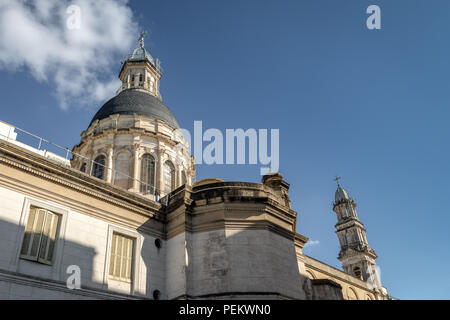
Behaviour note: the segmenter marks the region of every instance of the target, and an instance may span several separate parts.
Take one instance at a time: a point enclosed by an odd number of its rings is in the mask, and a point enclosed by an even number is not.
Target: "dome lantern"
[[[123,64],[119,74],[119,78],[122,82],[119,92],[129,89],[136,89],[150,94],[161,100],[162,98],[159,89],[159,82],[162,76],[160,68],[160,63],[158,59],[154,59],[144,46],[144,38],[147,32],[143,31],[139,38],[139,46],[131,53]]]

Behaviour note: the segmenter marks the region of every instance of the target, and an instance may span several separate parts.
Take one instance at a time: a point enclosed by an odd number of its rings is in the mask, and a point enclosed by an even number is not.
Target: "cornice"
[[[309,239],[309,238],[305,236],[298,233],[295,233],[295,245],[300,248],[303,249],[304,245],[306,244]]]
[[[354,217],[343,220],[342,220],[335,225],[335,227],[337,231],[336,232],[344,230],[355,226],[365,230],[364,228],[364,224],[359,220],[356,218],[352,218]]]
[[[72,290],[68,288],[66,283],[49,279],[45,279],[31,276],[19,273],[15,273],[4,270],[0,270],[0,280],[10,283],[48,290],[55,292],[60,292],[78,296],[88,297],[98,299],[128,300],[149,299],[145,297],[128,295],[104,290],[84,286],[80,289]]]
[[[258,202],[254,203],[250,202],[226,202],[222,201],[200,206],[195,206],[195,200],[191,205],[186,201],[191,199],[185,197],[183,201],[179,200],[179,206],[173,207],[166,211],[167,225],[167,238],[171,238],[183,232],[200,232],[229,229],[242,230],[258,229],[261,230],[269,230],[293,241],[297,238],[300,241],[304,241],[306,238],[300,235],[296,236],[295,229],[295,216],[287,217],[283,216],[279,211],[275,210],[266,203]]]
[[[101,200],[121,207],[136,213],[144,215],[149,217],[158,218],[159,214],[157,212],[162,206],[158,203],[121,189],[105,182],[70,168],[58,164],[46,158],[39,155],[14,146],[7,142],[0,142],[0,162],[8,166],[13,167],[31,174],[88,195]]]
[[[363,290],[372,293],[374,292],[367,287],[365,282],[348,274],[341,270],[335,268],[331,266],[313,258],[309,256],[302,254],[304,258],[304,263],[307,268],[317,271],[326,275],[333,279],[337,279],[345,283],[359,288]],[[329,268],[336,273],[331,273],[313,264],[314,262],[318,264]]]
[[[177,225],[167,230],[166,239],[169,239],[185,232],[194,233],[222,230],[267,230],[275,233],[287,239],[294,241],[296,236],[294,232],[287,230],[272,222],[266,220],[248,221],[237,219],[223,219],[205,223],[195,224],[190,221],[183,221],[183,223]]]
[[[81,142],[76,146],[79,150],[84,144],[97,140],[104,138],[109,138],[109,135],[114,134],[115,136],[122,135],[131,135],[136,136],[134,135],[147,136],[159,140],[163,141],[170,146],[173,147],[179,144],[179,142],[173,141],[170,136],[161,132],[156,132],[150,131],[144,128],[130,127],[124,128],[110,128],[102,130],[98,132],[91,132],[83,136]]]

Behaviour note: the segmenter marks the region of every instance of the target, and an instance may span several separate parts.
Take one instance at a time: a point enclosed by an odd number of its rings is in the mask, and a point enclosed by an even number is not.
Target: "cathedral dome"
[[[133,115],[131,114],[141,115],[162,120],[172,127],[178,129],[179,125],[171,110],[157,98],[147,93],[132,89],[128,89],[121,92],[104,104],[92,119],[91,124],[96,120],[101,120],[107,118],[111,115],[117,114],[126,115]]]
[[[70,163],[72,167],[123,189],[140,194],[152,200],[157,201],[167,194],[184,185],[190,185],[195,175],[194,162],[189,149],[189,143],[178,129],[180,128],[175,116],[163,102],[159,90],[159,82],[162,76],[159,66],[159,60],[155,59],[157,65],[153,65],[153,59],[144,47],[144,41],[145,31],[139,38],[140,45],[123,64],[118,77],[123,82],[117,94],[103,105],[94,116],[89,126],[81,135],[81,142],[73,148],[73,158]]]
[[[335,202],[338,203],[344,201],[351,201],[351,199],[349,195],[345,189],[343,189],[339,184],[338,187],[335,193]]]

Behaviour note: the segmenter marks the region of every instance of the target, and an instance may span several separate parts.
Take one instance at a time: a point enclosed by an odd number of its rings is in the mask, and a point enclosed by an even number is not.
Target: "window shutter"
[[[117,278],[121,278],[122,259],[123,253],[123,246],[124,240],[123,236],[117,235],[117,252],[116,267],[116,271],[115,275]]]
[[[112,276],[114,275],[115,260],[116,252],[116,235],[114,234],[112,235],[111,248],[110,262],[109,271],[109,275]]]
[[[47,211],[45,218],[44,229],[43,227],[42,238],[41,243],[39,251],[39,257],[38,261],[47,264],[51,264],[56,240],[56,236],[58,227],[59,216],[51,212]]]
[[[132,266],[133,250],[133,239],[117,234],[113,233],[111,248],[110,266],[109,275],[118,280],[131,281]]]
[[[121,263],[121,272],[120,277],[123,279],[127,279],[126,275],[127,261],[126,261],[128,245],[128,239],[124,237],[123,238],[122,246]]]
[[[124,237],[123,245],[122,258],[121,276],[119,276],[123,279],[127,280],[131,280],[131,269],[132,243],[132,239]]]
[[[110,262],[109,271],[109,275],[112,276],[114,275],[115,260],[116,252],[116,237],[114,233],[112,236],[111,249]]]
[[[45,210],[31,207],[27,223],[25,229],[25,233],[21,253],[22,256],[28,259],[33,260],[37,260],[38,258],[39,247],[41,242],[42,233],[46,212]]]
[[[126,271],[126,278],[130,280],[131,282],[132,271],[133,253],[133,245],[134,241],[132,239],[128,238],[128,253],[126,257],[127,258]]]
[[[36,216],[36,210],[35,208],[31,208],[25,228],[25,232],[21,251],[21,255],[28,255],[31,242],[31,236],[35,218]]]
[[[110,269],[110,275],[114,277],[115,278],[120,278],[121,252],[122,237],[120,235],[114,234],[113,235],[112,244],[111,248]]]

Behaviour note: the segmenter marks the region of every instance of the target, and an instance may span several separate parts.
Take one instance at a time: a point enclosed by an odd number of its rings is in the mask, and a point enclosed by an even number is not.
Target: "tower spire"
[[[342,188],[339,182],[340,176],[334,179],[338,185],[335,195],[335,201],[333,206],[333,210],[337,216],[336,232],[340,243],[341,249],[338,258],[342,263],[343,268],[345,272],[353,276],[369,283],[372,287],[381,289],[381,284],[378,273],[376,273],[377,267],[375,260],[377,256],[372,248],[368,244],[366,236],[366,231],[363,224],[359,219],[356,210],[356,202],[351,198],[346,190]]]

